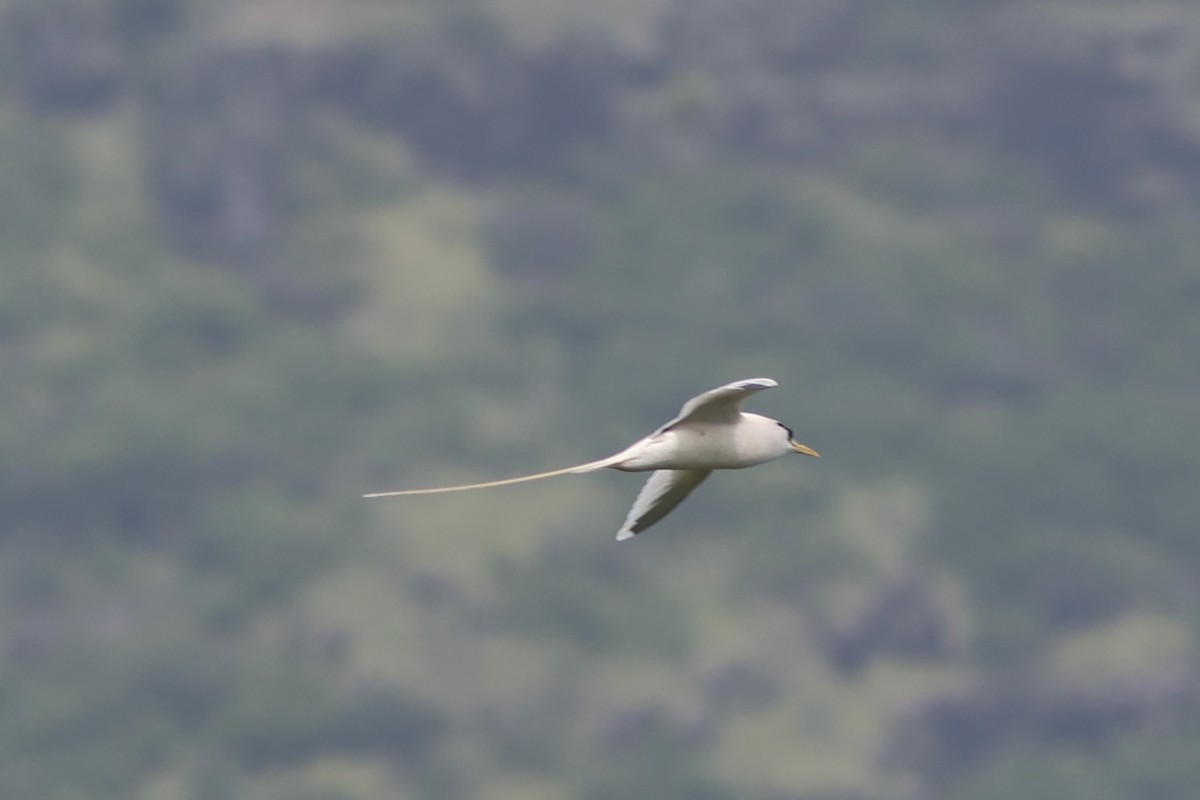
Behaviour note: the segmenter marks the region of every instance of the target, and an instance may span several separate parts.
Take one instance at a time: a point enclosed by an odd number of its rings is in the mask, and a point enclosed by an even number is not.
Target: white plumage
[[[791,429],[772,419],[740,410],[741,403],[752,394],[778,385],[767,377],[734,382],[703,393],[685,403],[678,415],[646,437],[607,458],[557,470],[512,478],[466,485],[375,493],[363,496],[370,498],[431,494],[501,486],[569,474],[579,474],[607,468],[630,472],[649,471],[653,473],[637,497],[617,536],[618,541],[630,538],[663,518],[716,469],[740,469],[773,460],[789,453],[817,456],[817,451],[795,441]]]

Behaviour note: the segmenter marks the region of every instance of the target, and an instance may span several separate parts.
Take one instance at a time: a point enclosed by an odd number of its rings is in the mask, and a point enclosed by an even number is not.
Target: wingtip
[[[624,529],[619,531],[616,537],[617,542],[624,541],[632,538],[636,535],[632,530]]]
[[[748,379],[737,382],[735,385],[740,388],[771,388],[779,386],[777,381],[771,378],[763,377]]]

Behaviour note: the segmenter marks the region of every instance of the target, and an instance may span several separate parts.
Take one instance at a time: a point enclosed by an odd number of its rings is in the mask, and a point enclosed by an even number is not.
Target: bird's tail
[[[364,494],[363,498],[374,498],[433,494],[503,486],[570,474],[586,473],[615,465],[621,460],[623,452],[604,459],[570,467],[529,475],[472,484],[420,489],[392,491]]]

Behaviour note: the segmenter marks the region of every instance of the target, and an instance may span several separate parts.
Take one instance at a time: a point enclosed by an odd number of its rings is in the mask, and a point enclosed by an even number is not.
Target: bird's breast
[[[736,469],[752,466],[777,457],[777,453],[760,452],[753,441],[747,441],[735,435],[738,428],[731,426],[714,426],[692,427],[682,425],[637,443],[627,450],[627,456],[614,468],[626,471],[720,469]]]

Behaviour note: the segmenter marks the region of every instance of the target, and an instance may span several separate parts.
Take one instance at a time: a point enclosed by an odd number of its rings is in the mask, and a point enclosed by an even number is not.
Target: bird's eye
[[[789,441],[794,440],[794,433],[792,429],[782,423],[778,422],[777,423],[787,434]]]

